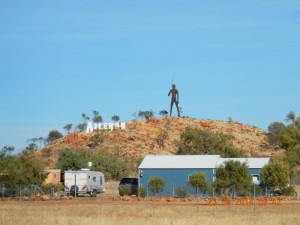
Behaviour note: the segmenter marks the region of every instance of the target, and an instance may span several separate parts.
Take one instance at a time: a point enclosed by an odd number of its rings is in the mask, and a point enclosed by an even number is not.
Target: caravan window
[[[93,181],[96,182],[96,177],[93,177]]]
[[[103,183],[103,179],[101,175],[100,180],[100,185],[104,184]]]

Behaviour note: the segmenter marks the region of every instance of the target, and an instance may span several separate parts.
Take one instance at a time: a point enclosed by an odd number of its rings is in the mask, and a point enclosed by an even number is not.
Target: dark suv
[[[121,196],[126,195],[137,195],[138,193],[138,178],[122,178],[119,184],[119,193]]]

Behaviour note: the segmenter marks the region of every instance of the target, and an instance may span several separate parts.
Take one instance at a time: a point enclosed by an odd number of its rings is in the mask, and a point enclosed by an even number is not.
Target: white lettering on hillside
[[[109,123],[96,123],[88,122],[86,132],[87,133],[93,132],[95,130],[111,130],[111,131],[115,129],[126,129],[126,122]]]

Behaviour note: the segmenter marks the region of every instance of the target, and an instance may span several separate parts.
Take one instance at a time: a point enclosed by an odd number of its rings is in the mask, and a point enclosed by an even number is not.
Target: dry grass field
[[[164,225],[191,225],[195,224],[208,225],[284,225],[300,225],[300,209],[299,204],[284,204],[277,206],[271,206],[256,207],[255,213],[253,207],[247,206],[194,206],[154,205],[133,205],[107,204],[100,206],[99,199],[84,200],[80,199],[75,199],[68,201],[34,202],[14,201],[0,201],[0,225],[82,225],[95,225],[99,224],[107,225],[118,224],[131,225],[138,224],[149,225],[147,224]]]

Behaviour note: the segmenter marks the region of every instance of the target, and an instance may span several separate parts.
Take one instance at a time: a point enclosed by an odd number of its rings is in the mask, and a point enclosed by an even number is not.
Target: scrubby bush
[[[53,184],[55,183],[49,183],[47,184],[43,184],[41,187],[42,191],[45,193],[52,193],[52,189],[54,192],[58,192],[63,190],[64,189],[64,185],[61,183]]]
[[[282,144],[280,138],[280,137],[282,133],[285,129],[285,125],[283,123],[279,122],[272,122],[268,127],[268,132],[269,130],[268,136],[269,142],[274,145],[280,145]]]
[[[282,189],[282,195],[287,196],[292,196],[297,195],[296,190],[295,192],[294,186],[289,186]]]
[[[139,187],[138,190],[138,196],[143,197],[143,198],[147,196],[147,188],[145,187]]]
[[[127,185],[123,186],[122,187],[119,192],[121,196],[124,196],[132,194],[131,193],[131,187],[129,186],[125,186]]]
[[[46,138],[47,143],[50,143],[57,140],[62,137],[64,136],[60,133],[60,132],[56,130],[53,130],[49,132],[47,139]]]
[[[95,155],[92,160],[93,164],[92,170],[93,169],[94,170],[103,172],[106,178],[106,180],[111,180],[109,179],[115,180],[119,180],[123,178],[128,176],[131,170],[131,169],[126,162],[119,158],[115,155],[111,153],[104,151]]]
[[[146,111],[142,111],[140,110],[138,114],[138,117],[146,119],[147,121],[151,118],[154,117],[154,112],[151,110]]]
[[[177,147],[177,155],[188,155],[211,154],[219,154],[223,157],[242,157],[246,155],[243,150],[234,147],[232,141],[235,137],[219,132],[215,133],[197,128],[188,127],[180,134],[180,140],[174,143]]]
[[[27,197],[32,195],[32,193],[30,189],[26,187],[24,188],[20,191],[21,196],[26,196]]]
[[[176,193],[177,197],[181,198],[185,198],[188,197],[188,191],[187,193],[186,189],[182,188],[178,188],[176,191]]]
[[[93,167],[92,165],[91,170],[103,172],[105,176],[106,180],[119,180],[124,177],[127,177],[131,170],[131,169],[126,162],[119,158],[115,155],[106,151],[102,151],[99,153],[94,153],[90,151],[75,152],[74,150],[68,149],[64,149],[60,152],[56,167],[64,171],[67,170],[78,170],[82,168],[86,168],[88,162],[93,162]]]

